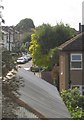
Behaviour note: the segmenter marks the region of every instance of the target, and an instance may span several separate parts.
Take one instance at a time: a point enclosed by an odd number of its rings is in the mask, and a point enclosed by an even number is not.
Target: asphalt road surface
[[[24,64],[18,64],[18,66],[21,66],[21,68],[30,68],[32,66],[32,60],[28,61],[27,63],[24,63]],[[33,74],[35,74],[36,76],[41,78],[41,73],[40,72],[34,72],[34,73],[32,72]],[[31,71],[30,71],[31,72]]]
[[[28,68],[32,66],[32,61],[33,60],[29,61],[27,63],[21,64],[17,64],[23,68]]]

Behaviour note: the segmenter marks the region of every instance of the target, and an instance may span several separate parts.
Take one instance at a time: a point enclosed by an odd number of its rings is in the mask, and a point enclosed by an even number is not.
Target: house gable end
[[[73,38],[67,41],[58,47],[59,50],[64,51],[82,51],[84,48],[84,41],[83,43],[84,39],[84,33],[80,33],[82,34],[79,34]]]

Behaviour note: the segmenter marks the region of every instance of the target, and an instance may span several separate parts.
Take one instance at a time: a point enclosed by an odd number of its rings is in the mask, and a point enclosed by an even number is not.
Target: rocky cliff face
[[[21,32],[22,33],[30,31],[29,32],[33,29],[36,27],[35,26],[32,19],[26,18],[24,19],[22,19],[15,27],[15,29]]]

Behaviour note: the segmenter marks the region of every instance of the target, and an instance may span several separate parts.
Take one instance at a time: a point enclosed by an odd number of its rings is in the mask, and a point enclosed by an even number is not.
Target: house
[[[14,29],[14,27],[2,26],[2,31],[1,29],[2,35],[3,48],[4,48],[9,51],[11,51],[15,50],[15,48],[18,42],[19,38],[19,32]]]
[[[84,61],[83,63],[84,59],[83,60],[84,56],[84,32],[79,33],[78,35],[67,41],[58,47],[59,51],[59,63],[60,67],[59,74],[60,72],[59,77],[59,83],[60,91],[67,89],[70,89],[71,87],[71,89],[75,87],[79,88],[79,89],[82,95],[83,93],[84,95],[84,69],[83,65],[84,67]]]

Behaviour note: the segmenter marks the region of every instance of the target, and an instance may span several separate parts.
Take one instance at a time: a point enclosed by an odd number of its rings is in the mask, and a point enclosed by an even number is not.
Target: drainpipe
[[[10,51],[10,29],[9,31],[9,53]]]
[[[68,59],[69,63],[68,73],[69,73],[68,77],[69,85],[69,89],[71,87],[71,83],[70,72],[70,53],[68,53],[68,58],[69,60]]]

